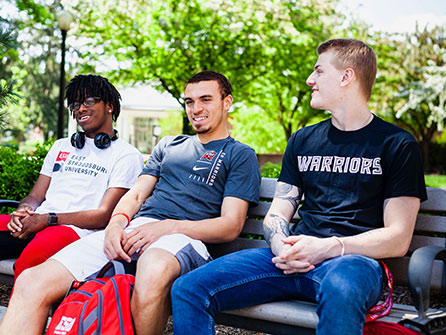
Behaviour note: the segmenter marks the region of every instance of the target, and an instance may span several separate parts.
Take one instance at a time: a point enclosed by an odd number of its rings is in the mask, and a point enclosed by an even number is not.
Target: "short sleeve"
[[[248,201],[252,204],[256,205],[259,201],[259,191],[261,179],[260,170],[257,158],[253,149],[247,147],[239,152],[231,158],[231,164],[229,173],[225,185],[224,197],[230,196],[242,199]]]
[[[155,147],[149,157],[143,169],[142,170],[141,175],[152,175],[159,178],[160,175],[161,165],[163,159],[165,147],[169,144],[172,138],[171,136],[169,137],[163,137],[160,141]]]
[[[40,174],[50,177],[52,177],[54,166],[59,150],[58,151],[60,141],[56,141],[52,146],[44,159],[44,161],[40,171]]]
[[[415,141],[410,141],[404,143],[395,150],[391,158],[391,162],[387,172],[386,182],[385,199],[402,196],[410,196],[420,198],[421,202],[427,199],[426,189],[420,149]]]
[[[303,188],[303,184],[302,179],[299,173],[298,163],[297,156],[297,149],[298,131],[292,135],[292,136],[288,142],[282,161],[282,166],[280,174],[278,180],[285,183],[296,186],[299,188]]]
[[[134,152],[135,153],[128,154],[120,158],[113,166],[109,181],[108,187],[114,187],[130,189],[132,187],[140,173],[143,167],[143,161],[142,157],[140,153]]]

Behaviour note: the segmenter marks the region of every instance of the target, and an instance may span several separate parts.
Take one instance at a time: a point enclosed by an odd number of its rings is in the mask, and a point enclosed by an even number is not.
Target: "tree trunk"
[[[429,172],[430,166],[429,161],[429,157],[430,141],[425,139],[424,138],[421,142],[421,150],[423,162],[423,166],[425,173]]]

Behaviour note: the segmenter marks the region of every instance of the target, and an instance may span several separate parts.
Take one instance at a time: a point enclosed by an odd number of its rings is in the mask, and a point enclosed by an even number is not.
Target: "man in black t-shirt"
[[[264,235],[271,248],[245,250],[222,257],[180,278],[173,286],[172,299],[174,334],[213,334],[213,317],[222,310],[231,310],[276,300],[305,298],[316,301],[318,317],[317,334],[341,334],[358,335],[362,334],[367,311],[380,299],[383,281],[381,268],[376,259],[403,256],[407,251],[411,240],[420,202],[427,199],[420,153],[416,141],[409,133],[382,120],[370,112],[367,105],[376,75],[376,57],[372,49],[361,41],[350,39],[336,39],[325,42],[318,47],[319,58],[306,83],[312,88],[311,107],[331,111],[332,118],[294,133],[288,143],[273,203],[264,221]],[[305,201],[299,210],[300,221],[289,230],[289,224],[303,196]]]

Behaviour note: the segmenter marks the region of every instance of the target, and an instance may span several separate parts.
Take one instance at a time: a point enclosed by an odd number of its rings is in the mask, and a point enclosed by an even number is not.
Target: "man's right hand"
[[[117,260],[121,259],[127,262],[131,262],[130,256],[123,250],[122,246],[126,244],[127,240],[127,233],[121,227],[118,223],[110,223],[105,230],[104,251],[108,259],[113,260]]]
[[[21,206],[16,210],[12,213],[10,221],[7,226],[8,230],[14,235],[21,233],[23,226],[21,220],[25,218],[34,214],[34,213],[33,209],[29,206]]]

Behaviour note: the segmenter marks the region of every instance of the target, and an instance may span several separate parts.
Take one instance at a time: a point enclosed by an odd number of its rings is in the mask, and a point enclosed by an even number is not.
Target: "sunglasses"
[[[75,102],[69,105],[68,107],[70,111],[72,113],[79,110],[81,106],[81,104],[88,108],[93,106],[97,103],[101,101],[102,99],[98,97],[88,97],[82,103],[78,102]]]

